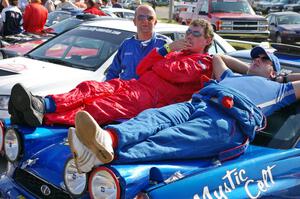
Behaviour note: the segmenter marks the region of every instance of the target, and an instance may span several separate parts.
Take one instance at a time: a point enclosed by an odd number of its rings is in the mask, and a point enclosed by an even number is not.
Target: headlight
[[[8,104],[10,96],[8,95],[0,95],[0,110],[8,110]]]
[[[87,173],[79,174],[75,165],[74,159],[73,158],[68,160],[65,166],[64,173],[64,182],[67,189],[70,193],[72,195],[76,198],[82,195],[85,191],[87,187]]]
[[[268,21],[266,20],[264,21],[259,21],[259,25],[268,25]]]
[[[4,127],[2,122],[0,120],[0,152],[1,152],[3,148],[3,144],[4,132]]]
[[[118,180],[114,173],[111,170],[106,167],[101,166],[95,169],[92,173],[89,179],[89,189],[90,197],[93,198],[105,198],[116,199],[120,198],[120,188]]]
[[[296,32],[291,30],[286,30],[281,33],[283,34],[296,34]]]
[[[17,132],[13,129],[9,129],[5,132],[4,139],[4,146],[5,154],[8,160],[12,162],[16,161],[19,158],[21,150],[21,145],[20,138]]]

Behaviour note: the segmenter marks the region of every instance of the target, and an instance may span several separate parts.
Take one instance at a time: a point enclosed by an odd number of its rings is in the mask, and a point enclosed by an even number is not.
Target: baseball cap
[[[263,54],[267,55],[270,60],[272,61],[273,65],[273,69],[278,73],[280,72],[281,68],[279,60],[273,53],[274,52],[268,51],[269,50],[262,48],[264,47],[257,46],[252,49],[250,54],[252,59],[260,57],[258,56],[262,54]]]

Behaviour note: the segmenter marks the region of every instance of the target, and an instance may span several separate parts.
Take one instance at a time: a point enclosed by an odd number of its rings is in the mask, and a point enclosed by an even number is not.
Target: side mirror
[[[275,26],[276,28],[276,24],[273,22],[269,24],[271,25],[269,26]]]

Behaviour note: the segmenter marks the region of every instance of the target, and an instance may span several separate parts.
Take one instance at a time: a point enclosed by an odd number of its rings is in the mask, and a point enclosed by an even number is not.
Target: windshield
[[[118,48],[125,38],[131,37],[134,33],[120,30],[109,29],[105,28],[88,26],[82,26],[77,28],[60,35],[40,46],[28,54],[26,55],[38,60],[47,61],[52,63],[56,63],[71,67],[94,71],[98,69]]]
[[[49,27],[50,30],[51,28],[51,33],[55,33],[58,34],[70,29],[76,27],[85,21],[83,20],[77,19],[75,16],[64,20],[62,21],[64,22],[60,22],[56,23]]]
[[[300,15],[286,15],[278,17],[278,19],[277,20],[279,25],[286,24],[300,24]]]
[[[267,127],[260,132],[257,133],[253,143],[260,146],[267,146],[273,148],[286,149],[294,147],[299,141],[300,135],[300,122],[299,124],[300,117],[299,106],[299,102],[295,102],[295,103],[280,110],[274,113],[267,118]]]
[[[223,0],[225,1],[212,1],[211,8],[211,12],[214,13],[222,12],[223,13],[239,13],[254,14],[254,12],[253,10],[247,1],[229,1]]]

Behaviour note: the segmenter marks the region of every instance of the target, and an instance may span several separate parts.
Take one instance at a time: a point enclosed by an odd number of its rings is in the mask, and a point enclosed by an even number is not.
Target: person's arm
[[[300,99],[300,81],[299,80],[297,81],[292,82],[292,83],[294,90],[296,98],[296,99]]]
[[[227,67],[234,71],[235,72],[241,73],[242,74],[246,74],[249,68],[249,64],[242,61],[236,58],[226,55],[219,55],[222,59]]]
[[[228,68],[224,60],[222,55],[214,55],[213,58],[213,72],[214,76],[217,80],[221,80],[221,77],[224,71],[226,71]]]
[[[122,58],[121,57],[122,46],[121,46],[118,51],[113,60],[112,64],[110,65],[106,74],[106,81],[116,78],[119,78],[119,76],[122,70],[121,61]]]

